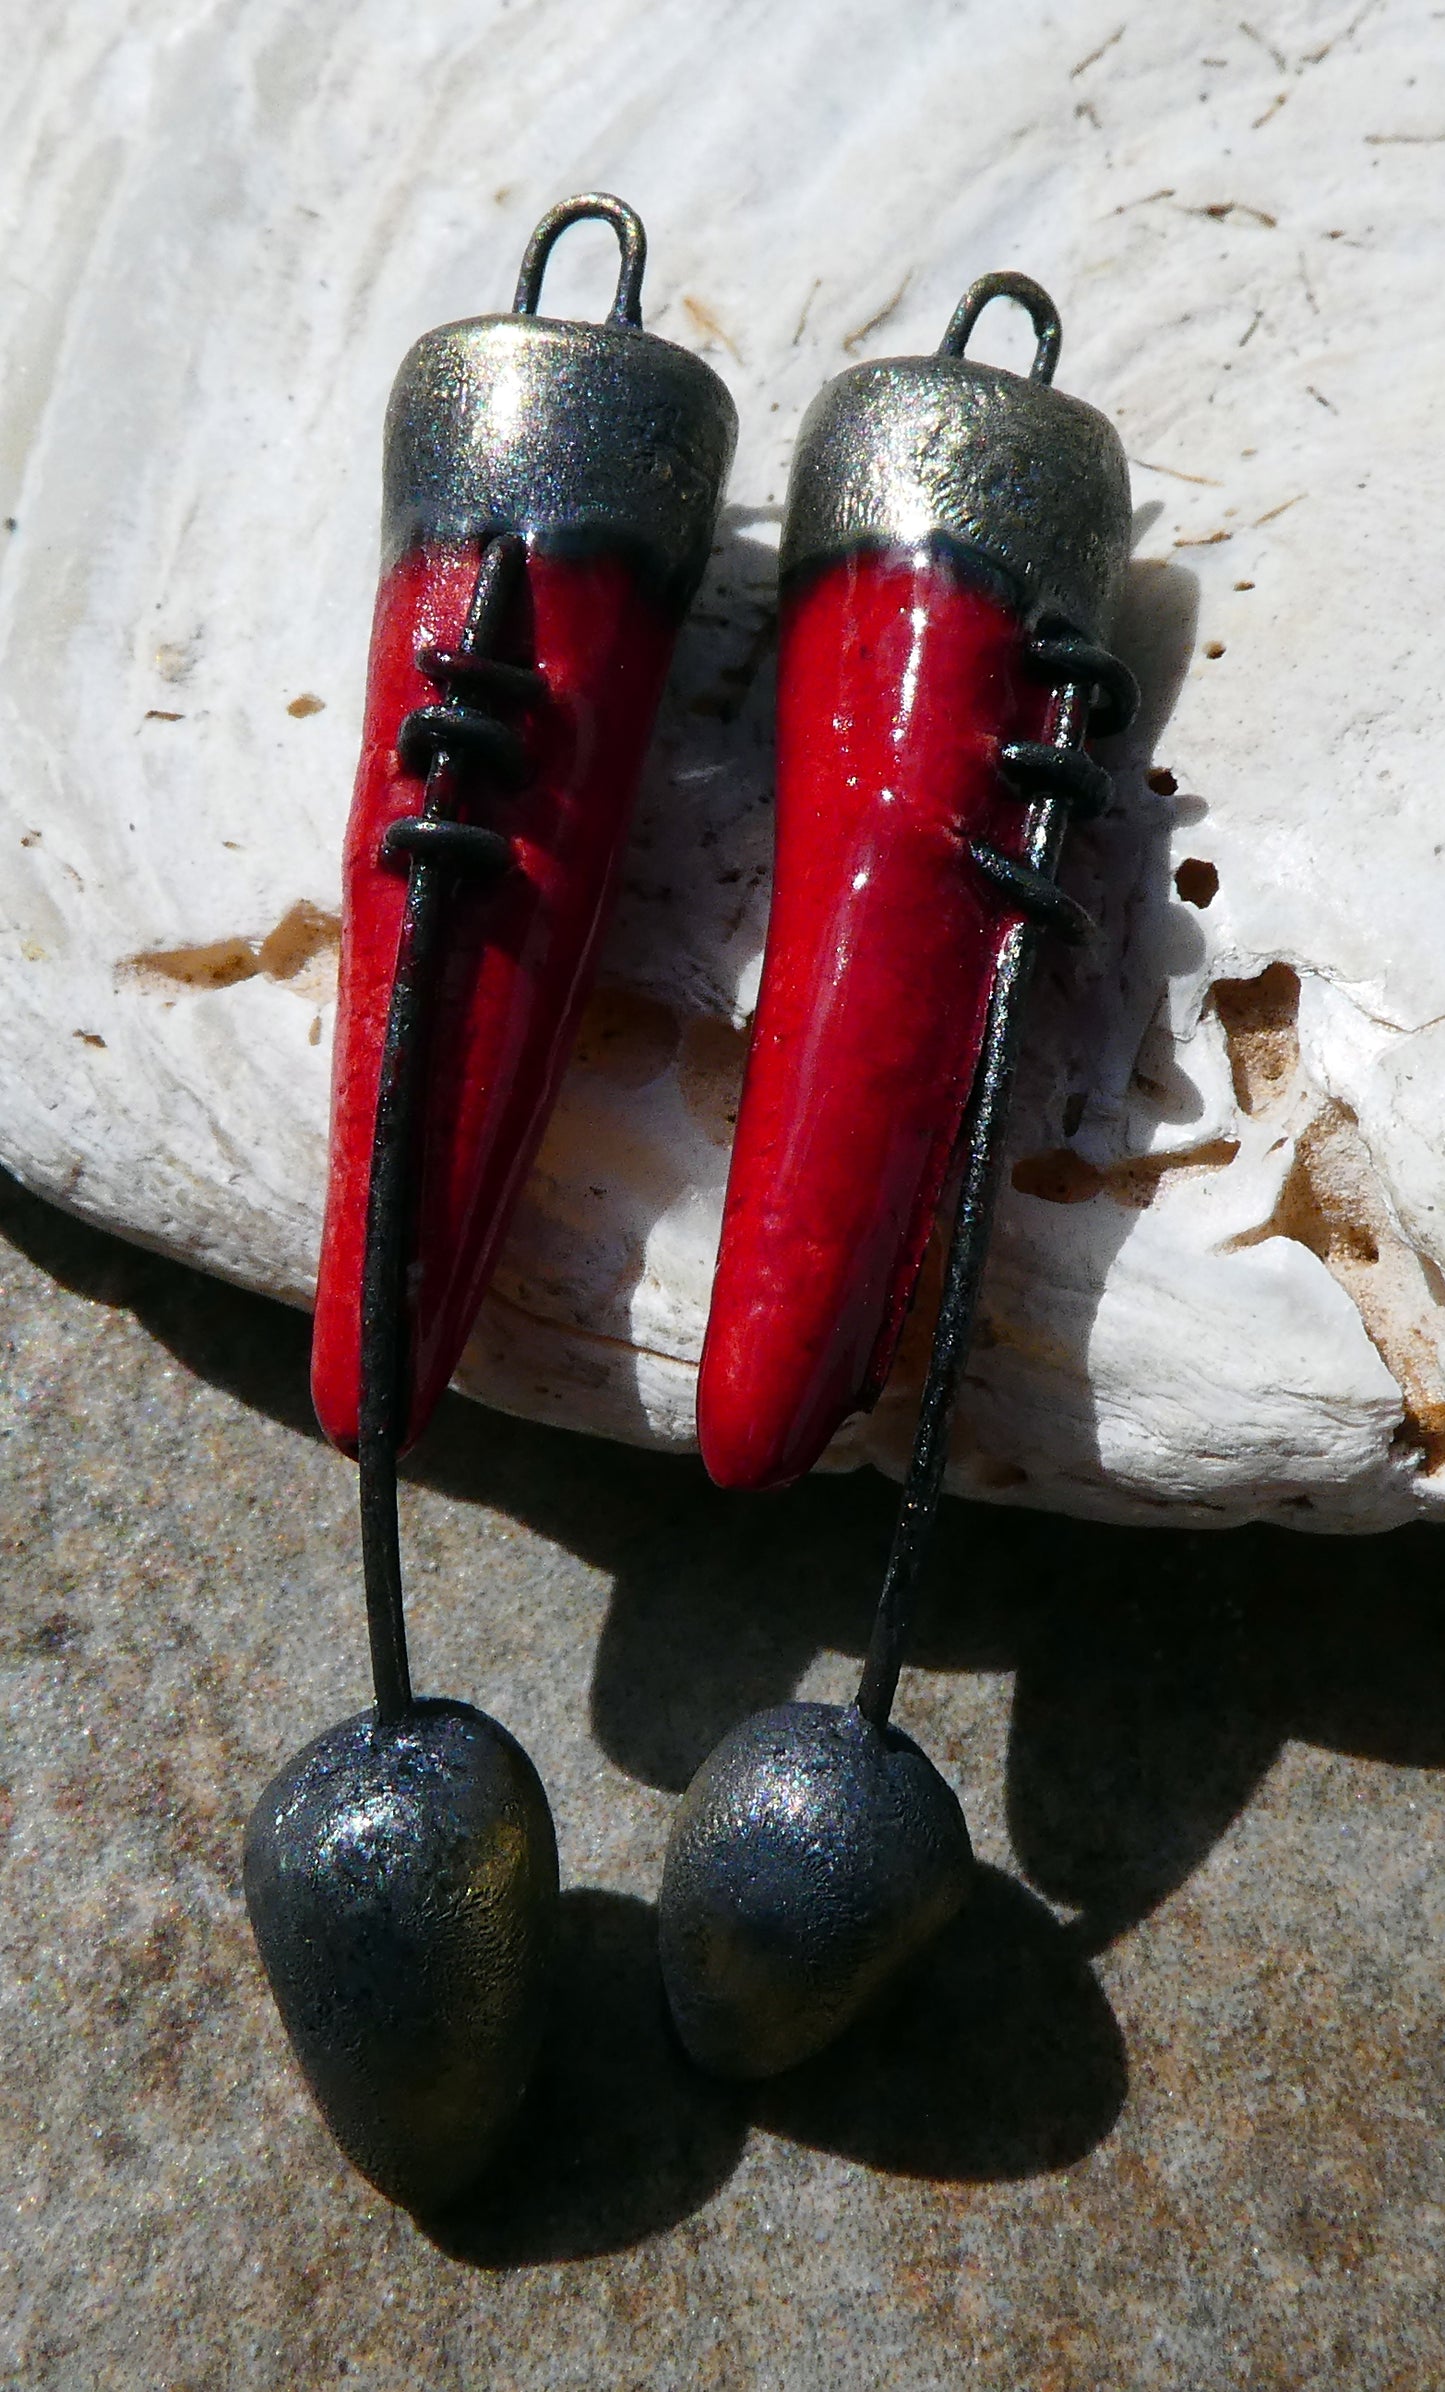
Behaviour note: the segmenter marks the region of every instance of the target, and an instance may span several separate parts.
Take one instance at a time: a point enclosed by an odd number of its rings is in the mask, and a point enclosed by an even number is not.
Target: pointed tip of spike
[[[697,1419],[700,1454],[711,1479],[722,1489],[751,1492],[781,1490],[803,1478],[818,1462],[835,1433],[859,1406],[860,1399],[850,1386],[841,1395],[834,1386],[802,1383],[795,1371],[760,1369],[756,1353],[729,1354],[726,1342],[710,1341],[704,1352],[698,1391]]]
[[[706,1414],[699,1407],[699,1445],[703,1463],[715,1485],[727,1491],[750,1492],[778,1491],[796,1482],[810,1469],[818,1454],[806,1450],[796,1452],[796,1440],[783,1433],[769,1435],[765,1426],[760,1434],[756,1417],[741,1406],[715,1408]]]

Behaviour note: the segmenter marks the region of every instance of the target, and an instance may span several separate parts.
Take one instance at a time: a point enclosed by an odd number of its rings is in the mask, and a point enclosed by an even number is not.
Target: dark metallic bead
[[[422,2212],[443,2208],[476,2180],[518,2107],[541,2033],[558,1882],[555,1837],[541,1781],[520,1745],[498,1724],[464,1703],[425,1700],[387,1726],[368,1710],[331,1729],[292,1761],[263,1792],[247,1826],[243,1878],[251,1923],[276,2003],[312,2093],[345,2155],[389,2198]]]
[[[723,1739],[695,1776],[675,1815],[658,1903],[661,1962],[669,2002],[682,2042],[697,2064],[723,2077],[752,2078],[774,2075],[824,2047],[862,2011],[890,1978],[956,1914],[969,1892],[974,1860],[957,1797],[915,1744],[893,1726],[874,1727],[856,1708],[792,1702],[750,1717]]]

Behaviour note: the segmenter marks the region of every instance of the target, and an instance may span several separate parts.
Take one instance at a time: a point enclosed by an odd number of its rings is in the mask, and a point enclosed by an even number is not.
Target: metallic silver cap
[[[388,565],[413,542],[475,542],[514,530],[543,545],[606,545],[627,548],[678,609],[688,604],[706,563],[736,436],[736,409],[723,383],[699,358],[638,328],[502,314],[440,327],[420,339],[400,367],[387,414],[384,475],[383,560]]]
[[[415,542],[484,544],[502,532],[521,532],[533,546],[624,549],[665,603],[684,609],[704,570],[736,437],[736,411],[725,385],[701,360],[641,329],[641,287],[646,258],[646,232],[634,211],[610,193],[583,193],[556,205],[535,228],[523,257],[512,313],[449,324],[424,335],[404,360],[392,392],[385,431],[383,569]],[[569,225],[588,217],[610,223],[620,243],[619,275],[609,319],[597,324],[540,318],[536,313],[550,250]]]
[[[972,286],[937,355],[876,361],[851,369],[824,387],[804,417],[793,462],[782,534],[781,569],[792,574],[862,546],[912,550],[943,537],[1009,580],[1025,609],[1058,612],[1091,638],[1104,636],[1129,550],[1131,507],[1127,463],[1118,435],[1101,412],[1048,386],[1059,341],[1058,318],[1047,295],[1023,276],[997,275]],[[983,305],[996,296],[1013,296],[1029,307],[1040,336],[1031,378],[968,360],[961,349]]]

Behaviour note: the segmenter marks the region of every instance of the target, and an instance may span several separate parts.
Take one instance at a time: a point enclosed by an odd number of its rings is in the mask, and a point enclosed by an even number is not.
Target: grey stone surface
[[[829,2060],[748,2096],[708,2087],[679,2060],[660,2022],[650,1913],[673,1797],[718,1732],[760,1701],[848,1692],[889,1523],[890,1490],[867,1474],[763,1500],[716,1495],[690,1462],[606,1447],[448,1402],[404,1497],[419,1683],[490,1707],[527,1742],[555,1802],[567,1894],[564,1964],[548,2061],[496,2198],[429,2237],[347,2172],[309,2108],[262,1987],[238,1899],[241,1822],[274,1766],[364,1693],[352,1472],[310,1428],[302,1320],[85,1229],[3,1187],[4,1879],[0,1924],[7,2224],[2,2382],[32,2388],[604,2388],[1016,2387],[1038,2392],[1253,2386],[1435,2392],[1445,2375],[1440,2297],[1445,1619],[1434,1530],[1360,1541],[1133,1531],[953,1507],[941,1536],[931,1615],[899,1714],[961,1790],[988,1873],[982,1900],[891,2014]]]

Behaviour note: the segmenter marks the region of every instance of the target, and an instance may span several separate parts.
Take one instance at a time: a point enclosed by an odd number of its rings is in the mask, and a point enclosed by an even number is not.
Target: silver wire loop
[[[621,255],[616,291],[608,320],[622,327],[641,329],[641,288],[647,249],[645,228],[634,210],[614,195],[594,192],[576,195],[557,204],[545,214],[532,233],[523,256],[513,306],[514,314],[536,315],[543,278],[552,249],[562,233],[578,221],[593,219],[608,222],[616,234]]]
[[[1052,383],[1061,347],[1062,330],[1057,308],[1048,293],[1033,279],[1019,272],[999,271],[977,279],[962,298],[939,345],[939,355],[963,357],[969,339],[984,308],[996,298],[1008,297],[1026,309],[1036,334],[1036,349],[1028,379],[1045,386]]]

